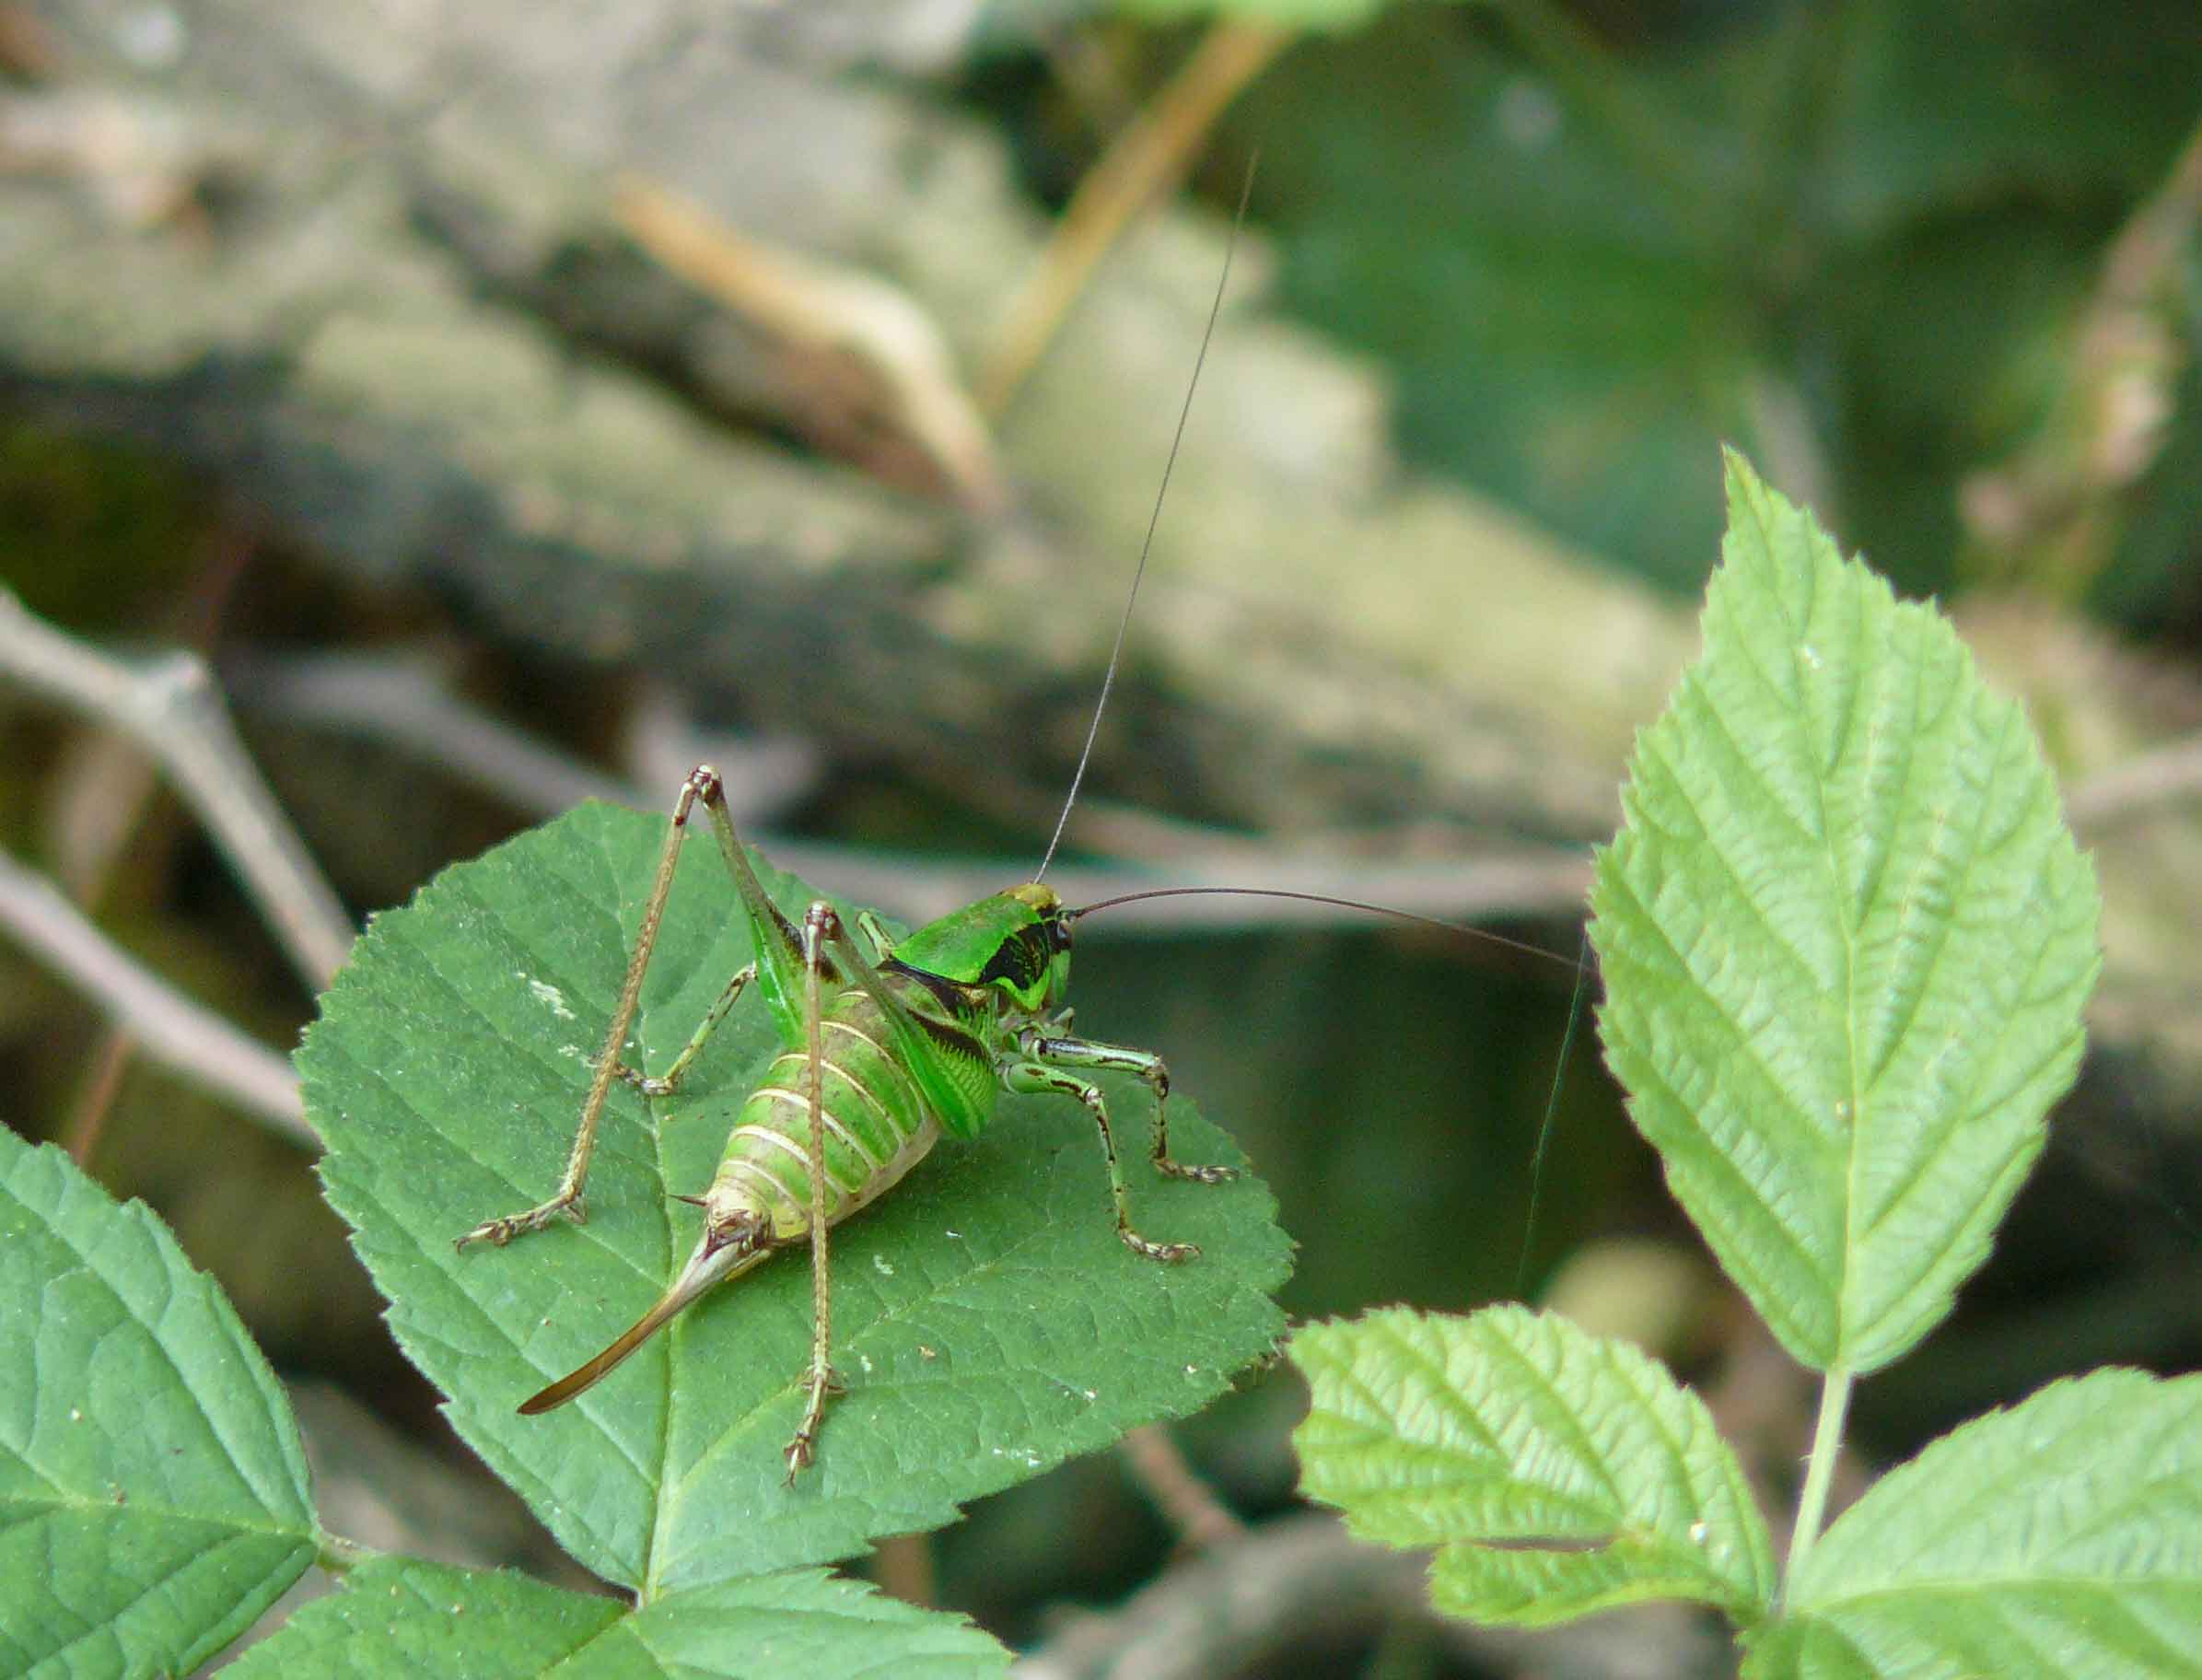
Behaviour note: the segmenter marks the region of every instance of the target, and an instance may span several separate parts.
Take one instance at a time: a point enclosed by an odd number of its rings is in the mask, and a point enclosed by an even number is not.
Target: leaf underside
[[[309,1113],[330,1145],[321,1171],[409,1354],[445,1392],[454,1425],[590,1569],[645,1593],[851,1555],[880,1535],[939,1526],[965,1502],[1112,1441],[1136,1425],[1196,1410],[1275,1343],[1290,1250],[1258,1181],[1212,1187],[1160,1180],[1144,1160],[1151,1100],[1137,1083],[1106,1081],[1138,1226],[1151,1237],[1200,1242],[1201,1257],[1170,1267],[1136,1257],[1116,1240],[1098,1140],[1082,1106],[1065,1099],[1006,1098],[980,1139],[945,1142],[903,1184],[833,1233],[833,1359],[848,1392],[828,1410],[817,1464],[788,1488],[779,1452],[797,1424],[810,1342],[810,1281],[801,1254],[782,1254],[690,1309],[598,1388],[538,1418],[514,1416],[517,1401],[591,1355],[654,1300],[694,1242],[700,1214],[668,1196],[705,1187],[740,1102],[777,1045],[761,1009],[745,998],[694,1066],[679,1097],[652,1103],[615,1087],[588,1188],[588,1224],[558,1223],[501,1249],[453,1253],[453,1238],[484,1218],[532,1205],[554,1189],[652,875],[664,819],[593,804],[440,875],[407,907],[375,918],[297,1056]],[[706,840],[685,850],[626,1059],[654,1072],[667,1066],[750,951],[723,864]],[[1171,1152],[1190,1161],[1239,1161],[1228,1140],[1172,1099]],[[768,889],[797,916],[811,890],[760,863]]]
[[[1945,1313],[2043,1143],[2045,1113],[2074,1078],[2082,1044],[2080,1011],[2098,968],[2094,877],[2061,821],[2055,786],[2018,706],[1988,693],[1948,624],[1927,606],[1896,603],[1887,587],[1730,455],[1730,526],[1705,609],[1704,651],[1633,755],[1622,832],[1599,858],[1592,929],[1606,985],[1599,1022],[1609,1059],[1677,1197],[1792,1355],[1815,1367],[1870,1371],[1903,1353]]]
[[[1295,1435],[1306,1494],[1341,1508],[1357,1535],[1398,1546],[1439,1546],[1430,1585],[1438,1609],[1480,1621],[1540,1627],[1652,1598],[1684,1598],[1718,1605],[1746,1627],[1764,1615],[1776,1581],[1772,1547],[1742,1468],[1698,1399],[1631,1344],[1590,1336],[1558,1315],[1504,1305],[1457,1319],[1395,1309],[1301,1329],[1288,1346],[1312,1387],[1311,1411]]]

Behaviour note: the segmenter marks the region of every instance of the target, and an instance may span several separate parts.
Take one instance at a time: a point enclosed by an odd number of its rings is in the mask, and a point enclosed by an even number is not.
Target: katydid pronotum
[[[660,1299],[597,1355],[521,1403],[522,1414],[548,1412],[592,1387],[692,1301],[784,1249],[808,1244],[812,1266],[813,1327],[802,1419],[784,1451],[789,1480],[812,1461],[829,1397],[838,1389],[832,1370],[828,1231],[899,1183],[943,1135],[972,1138],[990,1121],[1001,1092],[1052,1092],[1083,1102],[1100,1133],[1119,1239],[1141,1260],[1174,1264],[1196,1257],[1194,1244],[1154,1240],[1136,1230],[1106,1101],[1089,1074],[1109,1069],[1138,1075],[1155,1096],[1150,1162],[1158,1172],[1208,1185],[1230,1179],[1231,1168],[1182,1163],[1168,1151],[1168,1069],[1153,1052],[1074,1036],[1066,997],[1072,926],[1081,916],[1134,899],[1221,891],[1315,900],[1451,928],[1420,916],[1317,894],[1235,888],[1170,888],[1069,909],[1042,879],[1060,841],[1105,708],[1148,556],[1143,547],[1081,759],[1046,854],[1032,881],[955,911],[896,941],[868,911],[856,914],[853,931],[831,903],[812,902],[798,925],[774,904],[749,860],[713,766],[696,766],[678,793],[641,923],[559,1188],[545,1203],[482,1222],[457,1242],[503,1244],[559,1217],[585,1218],[585,1182],[611,1086],[623,1079],[653,1099],[674,1092],[711,1033],[750,987],[759,992],[783,1048],[740,1106],[713,1180],[700,1197],[705,1226],[693,1250]],[[754,960],[735,974],[673,1063],[656,1077],[622,1063],[684,838],[700,805],[737,891]],[[1209,340],[1205,336],[1177,426],[1181,439]],[[1211,335],[1229,279],[1228,253],[1208,322]],[[1178,449],[1173,442],[1154,511],[1158,519]]]

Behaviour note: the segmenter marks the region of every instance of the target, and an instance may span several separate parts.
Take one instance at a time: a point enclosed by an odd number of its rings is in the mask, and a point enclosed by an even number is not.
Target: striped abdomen
[[[821,1020],[827,1225],[835,1224],[892,1186],[927,1153],[941,1133],[938,1121],[895,1053],[891,1038],[870,998],[853,986],[829,1001]],[[810,1227],[808,1051],[798,1047],[776,1056],[740,1111],[705,1200],[713,1226],[725,1226],[745,1213],[756,1217],[771,1243],[805,1237]]]

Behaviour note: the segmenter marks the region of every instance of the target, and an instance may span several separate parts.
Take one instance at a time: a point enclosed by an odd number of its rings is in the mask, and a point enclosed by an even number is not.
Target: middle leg
[[[1019,1036],[1019,1049],[1028,1060],[1054,1067],[1113,1070],[1137,1074],[1155,1094],[1155,1113],[1150,1159],[1158,1172],[1193,1182],[1210,1184],[1225,1182],[1235,1176],[1235,1170],[1227,1166],[1186,1164],[1172,1159],[1168,1152],[1167,1109],[1170,1078],[1162,1058],[1148,1051],[1067,1036],[1053,1036],[1038,1029],[1029,1029]]]
[[[1158,1242],[1140,1234],[1131,1223],[1127,1188],[1103,1097],[1096,1086],[1065,1068],[1050,1066],[1036,1059],[1021,1059],[1012,1056],[997,1065],[997,1075],[1006,1089],[1014,1092],[1048,1092],[1073,1097],[1084,1104],[1096,1125],[1103,1149],[1119,1239],[1138,1255],[1161,1262],[1174,1263],[1195,1257],[1200,1250],[1190,1242]]]
[[[646,1097],[656,1098],[672,1095],[691,1065],[701,1052],[712,1032],[719,1026],[747,986],[757,978],[758,964],[753,961],[736,973],[685,1045],[661,1076],[648,1076],[644,1070],[621,1063],[615,1069],[615,1077],[631,1085]]]

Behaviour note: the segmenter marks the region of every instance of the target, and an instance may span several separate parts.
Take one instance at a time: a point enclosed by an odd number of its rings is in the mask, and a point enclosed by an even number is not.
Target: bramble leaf
[[[2043,1144],[2045,1113],[2073,1079],[2081,1049],[2081,1009],[2098,969],[2094,876],[2061,820],[2056,788],[2019,706],[1986,691],[1950,625],[1928,606],[1897,603],[1886,587],[1730,454],[1730,527],[1707,598],[1703,654],[1634,752],[1621,833],[1599,858],[1592,928],[1607,989],[1599,1020],[1609,1059],[1677,1197],[1792,1355],[1814,1367],[1869,1371],[1900,1356],[1944,1315]]]
[[[9,1352],[0,1366],[0,1672],[10,1674],[188,1674],[242,1633],[313,1561],[320,1543],[304,1453],[287,1399],[215,1281],[192,1268],[162,1222],[140,1203],[117,1204],[52,1146],[32,1147],[0,1126],[0,1342]]]
[[[1829,1528],[1789,1585],[1787,1615],[1750,1652],[1747,1679],[1872,1680],[1900,1674],[1924,1680],[2021,1674],[2051,1680],[2146,1680],[2202,1674],[2202,1378],[2161,1379],[2115,1368],[2053,1384],[2014,1407],[1970,1421],[1882,1478]]]

